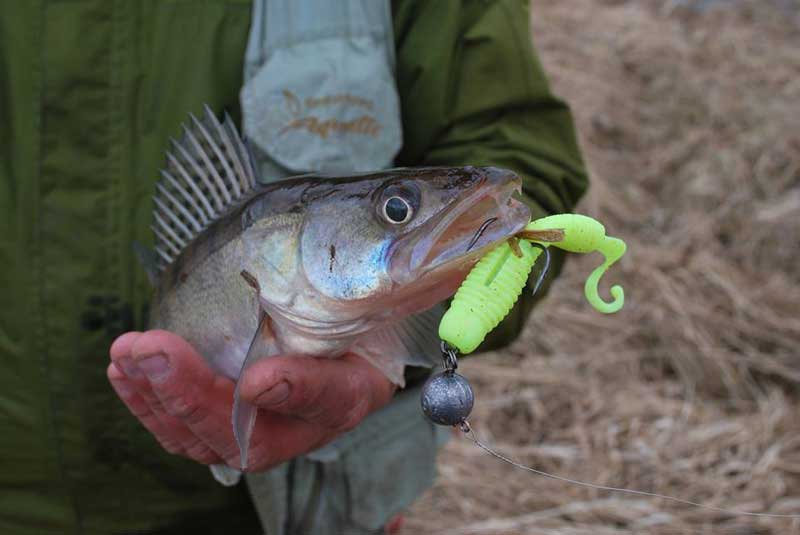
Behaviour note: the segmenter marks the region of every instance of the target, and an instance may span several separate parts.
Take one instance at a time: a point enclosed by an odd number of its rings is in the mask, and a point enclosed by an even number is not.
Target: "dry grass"
[[[612,234],[626,238],[630,253],[607,277],[626,286],[627,307],[616,316],[600,316],[582,300],[582,283],[598,258],[574,258],[512,350],[471,360],[462,367],[476,388],[477,404],[471,422],[484,439],[500,451],[534,467],[581,480],[662,493],[729,508],[800,514],[800,178],[800,2],[789,0],[727,2],[724,8],[698,9],[709,1],[593,0],[534,0],[531,17],[537,44],[556,91],[572,104],[593,178],[592,192],[579,209],[604,221]],[[501,463],[459,437],[442,454],[438,484],[412,508],[404,534],[528,534],[557,535],[800,534],[800,521],[733,516],[664,501],[600,492],[534,476]]]

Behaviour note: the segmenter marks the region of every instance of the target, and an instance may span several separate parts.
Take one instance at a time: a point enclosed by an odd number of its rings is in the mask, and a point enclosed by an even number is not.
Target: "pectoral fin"
[[[262,358],[273,356],[279,353],[275,343],[275,339],[270,326],[270,318],[267,314],[262,312],[258,327],[250,344],[248,352],[237,380],[234,397],[234,404],[232,418],[234,433],[240,451],[242,471],[246,468],[249,445],[257,414],[257,407],[241,399],[239,390],[245,371],[253,364]]]
[[[392,382],[400,386],[404,386],[404,369],[405,365],[431,367],[437,364],[440,352],[439,347],[438,326],[445,309],[440,304],[422,313],[410,316],[402,321],[374,331],[363,337],[354,345],[353,351],[366,359],[385,374]]]
[[[210,470],[215,480],[224,486],[229,487],[238,484],[241,479],[241,473],[240,471],[223,464],[210,465]]]

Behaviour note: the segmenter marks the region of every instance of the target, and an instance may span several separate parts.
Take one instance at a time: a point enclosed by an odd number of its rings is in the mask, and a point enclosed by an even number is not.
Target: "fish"
[[[335,358],[351,351],[363,357],[395,384],[403,387],[405,366],[435,367],[441,355],[437,332],[443,301],[452,296],[478,258],[524,228],[530,218],[529,208],[516,197],[522,183],[514,172],[496,167],[437,167],[401,168],[344,176],[309,174],[266,183],[259,177],[251,150],[228,115],[221,120],[207,106],[201,119],[191,115],[180,140],[172,140],[154,197],[153,226],[155,249],[150,258],[148,273],[156,288],[151,305],[151,327],[168,330],[186,339],[216,372],[237,382],[232,422],[241,457],[241,468],[212,467],[215,476],[222,484],[234,484],[247,466],[248,445],[258,409],[239,398],[238,381],[257,360],[286,353]]]

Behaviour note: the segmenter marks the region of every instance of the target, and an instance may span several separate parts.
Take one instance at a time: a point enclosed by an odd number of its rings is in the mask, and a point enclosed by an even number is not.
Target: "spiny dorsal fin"
[[[256,187],[256,180],[250,152],[240,137],[230,117],[226,115],[222,124],[207,105],[202,122],[191,114],[189,124],[183,126],[184,134],[180,141],[171,140],[171,149],[166,156],[166,169],[161,170],[161,180],[157,183],[154,197],[153,228],[155,235],[155,250],[159,257],[159,268],[163,269],[175,259],[186,245],[244,195]]]

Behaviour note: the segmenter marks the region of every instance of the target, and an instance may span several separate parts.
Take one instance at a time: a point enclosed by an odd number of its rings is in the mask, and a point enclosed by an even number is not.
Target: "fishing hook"
[[[551,257],[550,258],[550,253],[548,248],[536,242],[529,242],[533,246],[539,248],[543,251],[544,255],[544,265],[537,279],[533,289],[532,295],[535,295],[541,286],[549,270]]]
[[[469,252],[489,226],[494,223],[497,219],[496,217],[492,217],[483,222],[482,224],[476,232],[472,239],[467,247],[466,252]]]

